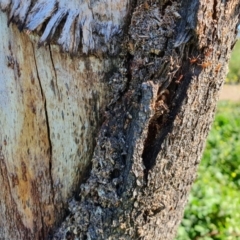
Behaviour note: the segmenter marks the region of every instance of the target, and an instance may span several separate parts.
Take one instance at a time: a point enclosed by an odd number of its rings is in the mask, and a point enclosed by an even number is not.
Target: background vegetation
[[[225,101],[218,103],[218,108],[214,123],[208,137],[205,151],[200,165],[198,171],[198,177],[193,187],[189,198],[189,202],[185,210],[184,218],[179,228],[178,235],[175,240],[240,240],[240,103],[236,103]],[[235,84],[240,82],[240,40],[235,47],[230,64],[230,71],[226,82]]]
[[[233,51],[232,54],[229,64],[229,72],[227,76],[226,82],[229,83],[233,84],[240,83],[240,41],[239,39],[235,46]]]

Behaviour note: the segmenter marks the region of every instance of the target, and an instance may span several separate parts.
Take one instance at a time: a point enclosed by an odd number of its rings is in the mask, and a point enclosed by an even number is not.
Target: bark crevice
[[[205,138],[212,120],[218,91],[222,83],[225,69],[220,67],[227,61],[234,34],[226,35],[229,28],[226,23],[227,19],[234,25],[236,20],[225,14],[229,9],[216,8],[218,12],[215,16],[223,16],[216,24],[212,14],[215,0],[188,1],[138,1],[132,13],[129,27],[124,34],[118,33],[123,38],[117,40],[108,32],[101,33],[101,29],[113,30],[111,23],[106,23],[107,17],[97,19],[105,23],[104,27],[97,25],[93,35],[83,37],[84,31],[76,32],[77,17],[81,13],[59,8],[62,2],[54,1],[50,4],[60,3],[56,12],[44,6],[45,18],[30,23],[38,25],[43,19],[44,35],[44,43],[51,40],[58,42],[65,52],[75,51],[79,40],[85,45],[86,55],[78,61],[77,57],[70,60],[68,53],[62,59],[57,49],[49,47],[50,55],[42,47],[39,51],[45,57],[38,59],[34,52],[34,59],[32,79],[24,90],[32,90],[36,73],[40,86],[34,86],[41,94],[33,101],[41,103],[39,115],[31,114],[33,121],[26,121],[27,127],[39,117],[41,123],[46,119],[42,126],[45,130],[42,149],[46,150],[50,146],[45,158],[46,167],[43,168],[45,185],[51,185],[43,195],[39,194],[41,175],[31,186],[34,199],[33,206],[42,196],[37,218],[33,207],[33,221],[38,220],[32,229],[46,221],[45,236],[49,232],[47,227],[55,226],[68,197],[73,195],[71,191],[81,182],[79,199],[71,199],[69,206],[70,213],[53,235],[49,235],[49,239],[145,239],[172,239],[180,220],[190,187],[195,177],[196,167],[201,155]],[[96,137],[98,116],[92,114],[96,109],[103,112],[103,117],[95,145],[92,138]],[[40,1],[35,1],[31,8],[32,22],[38,13]],[[90,159],[92,163],[88,178],[79,181],[78,175],[88,173],[87,164]],[[91,54],[97,49],[92,46],[93,41],[103,46],[96,58]],[[121,40],[120,52],[122,56],[110,55],[117,52],[113,42],[118,44]],[[100,78],[99,88],[110,85],[109,90],[96,90],[94,86]],[[64,97],[58,102],[55,98],[54,88]],[[55,34],[62,34],[60,42],[54,39]],[[42,237],[43,231],[39,230],[34,236]],[[105,103],[97,107],[98,93],[99,99]],[[91,23],[92,10],[85,26]],[[76,177],[78,183],[69,181],[72,176]],[[52,158],[55,148],[60,154]],[[56,82],[51,82],[46,76],[51,76]],[[26,97],[22,102],[27,105],[29,98]],[[58,72],[57,66],[67,67]],[[108,70],[103,69],[105,63],[109,64]],[[59,120],[60,124],[56,128],[55,119]],[[32,72],[28,70],[21,80]],[[29,140],[27,135],[23,140],[23,144]],[[61,139],[70,139],[70,145]],[[22,213],[25,226],[28,224]],[[84,82],[72,81],[80,78]],[[8,10],[13,7],[9,1]],[[103,61],[108,60],[101,65],[100,55]],[[45,66],[45,59],[51,64]],[[108,2],[100,0],[92,3]],[[229,1],[239,6],[235,0]],[[64,148],[69,148],[69,151],[61,151]],[[58,171],[59,161],[62,168]],[[63,177],[65,172],[72,173]],[[28,105],[23,111],[29,111]],[[65,138],[69,129],[68,135],[72,138]],[[57,205],[51,207],[51,201]],[[5,1],[0,0],[1,7]],[[18,7],[14,5],[13,13]],[[101,51],[110,54],[102,55]],[[96,126],[95,130],[87,130]],[[86,164],[79,163],[83,159]],[[65,81],[68,73],[70,78]],[[102,100],[107,95],[107,101]],[[89,149],[91,153],[85,154]],[[71,187],[70,192],[65,191]],[[228,2],[223,7],[228,7]],[[33,191],[38,187],[38,192]],[[66,198],[61,198],[64,193]]]
[[[48,112],[47,101],[42,85],[40,77],[37,63],[36,58],[34,47],[33,43],[32,46],[34,62],[36,69],[36,73],[40,89],[43,102],[46,124],[48,141],[49,143],[49,147],[48,151],[49,157],[49,174],[51,186],[52,199],[52,203],[54,203],[55,195],[54,187],[54,183],[52,175],[52,143],[51,136],[49,119]]]

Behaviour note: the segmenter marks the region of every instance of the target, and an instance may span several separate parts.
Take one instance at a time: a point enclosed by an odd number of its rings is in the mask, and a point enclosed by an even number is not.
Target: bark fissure
[[[222,67],[226,63],[234,35],[232,25],[236,25],[236,7],[240,4],[233,0],[223,4],[215,0],[183,1],[134,0],[130,2],[134,8],[128,7],[129,13],[125,8],[125,1],[91,1],[91,6],[86,6],[84,2],[70,1],[66,8],[62,5],[63,1],[29,1],[29,6],[23,10],[24,2],[17,4],[10,1],[4,8],[11,11],[10,20],[17,22],[20,13],[25,11],[24,26],[33,30],[43,23],[43,34],[39,43],[44,44],[51,40],[57,42],[64,52],[78,52],[72,59],[68,53],[61,58],[58,48],[50,46],[34,51],[34,72],[29,71],[32,78],[29,85],[22,90],[31,92],[34,85],[34,77],[36,73],[41,94],[33,102],[41,102],[40,114],[31,113],[32,121],[25,121],[27,126],[46,119],[42,126],[45,129],[41,151],[48,150],[44,168],[44,184],[52,185],[41,196],[41,172],[36,171],[39,176],[31,185],[31,192],[26,194],[34,198],[32,205],[40,199],[36,208],[32,208],[33,216],[37,210],[36,222],[31,229],[37,228],[36,224],[43,226],[35,236],[42,237],[49,233],[49,228],[56,225],[64,215],[60,211],[77,185],[69,180],[73,175],[77,180],[89,171],[80,161],[88,161],[94,149],[88,179],[81,182],[79,197],[68,202],[70,213],[61,225],[49,239],[165,239],[172,239],[180,220],[190,187],[194,179],[196,170],[204,144],[203,138],[205,138],[212,120],[217,96],[226,69]],[[97,135],[90,130],[100,118],[92,112],[97,110],[104,114],[95,145],[88,134]],[[129,15],[129,26],[117,18],[108,23],[109,17],[120,6],[124,8],[121,17]],[[103,9],[103,14],[95,15],[100,8],[114,2],[118,7],[114,6],[114,11]],[[104,104],[96,107],[95,102],[98,97]],[[231,22],[231,34],[227,36],[229,29],[225,21]],[[25,185],[25,168],[20,166]],[[0,5],[3,10],[6,0],[0,0]],[[105,90],[96,90],[94,83]],[[29,224],[21,215],[25,227]],[[22,102],[29,104],[27,96]],[[28,135],[22,142],[29,142]],[[105,62],[109,69],[103,70]],[[29,111],[28,104],[23,111]],[[17,206],[19,210],[25,204]],[[13,194],[14,202],[18,203]],[[45,66],[46,58],[49,64]],[[62,150],[69,147],[69,151]],[[100,60],[105,61],[102,65]],[[108,100],[103,101],[106,96]],[[117,52],[121,53],[116,57]]]
[[[157,157],[162,147],[162,144],[167,135],[171,133],[172,129],[172,125],[179,111],[185,96],[188,86],[193,75],[193,73],[189,70],[191,66],[190,66],[188,58],[188,50],[190,50],[189,44],[186,45],[186,35],[183,40],[182,37],[179,37],[183,29],[189,28],[190,29],[194,27],[193,25],[190,27],[182,16],[176,25],[177,26],[183,26],[180,28],[175,28],[175,36],[174,44],[168,44],[168,51],[162,53],[163,59],[170,55],[170,60],[163,64],[164,68],[160,68],[158,76],[164,76],[165,73],[168,77],[166,83],[160,85],[158,89],[157,95],[155,98],[153,106],[155,112],[153,116],[151,117],[148,128],[148,134],[144,143],[144,147],[142,155],[143,161],[146,168],[146,180],[149,171],[155,166]],[[188,33],[187,41],[195,36],[189,32]],[[183,9],[185,10],[184,14],[192,6],[186,8],[183,4]],[[172,3],[167,1],[165,7],[173,5]],[[197,41],[194,47],[192,48],[197,48]],[[178,14],[177,12],[174,12],[174,16]],[[180,8],[179,12],[183,12]],[[176,48],[176,42],[178,43]]]
[[[189,84],[193,75],[188,73],[188,76],[183,76],[183,74],[182,67],[176,74],[172,81],[172,82],[168,88],[162,92],[160,96],[158,96],[155,102],[155,113],[151,119],[149,123],[148,131],[148,135],[145,141],[144,146],[143,152],[142,156],[143,162],[146,168],[146,174],[155,166],[158,154],[162,148],[162,144],[164,141],[167,135],[171,133],[174,121],[182,105],[182,103],[185,98],[186,92]],[[181,77],[181,83],[176,83]],[[189,67],[188,63],[185,69],[189,69],[190,65]],[[179,75],[179,72],[182,72],[182,74]],[[184,65],[184,63],[181,64]]]
[[[213,3],[213,12],[212,16],[213,20],[217,21],[218,20],[217,17],[217,13],[218,13],[217,9],[218,5],[218,1],[216,0],[214,0]]]
[[[133,202],[138,202],[140,197],[146,195],[139,190],[138,196],[133,196],[131,201],[124,207],[125,199],[130,197],[130,189],[134,189],[135,183],[140,187],[146,186],[146,180],[144,177],[144,167],[141,160],[141,156],[137,159],[131,159],[136,154],[141,154],[143,149],[138,149],[138,139],[145,138],[144,132],[146,127],[145,122],[151,116],[151,102],[153,98],[154,84],[147,83],[147,77],[151,76],[155,77],[156,86],[161,89],[159,95],[163,92],[167,92],[172,80],[180,68],[176,65],[177,59],[172,60],[171,57],[172,42],[167,40],[168,37],[162,36],[159,41],[163,49],[150,49],[148,42],[143,43],[146,50],[143,55],[142,51],[139,47],[143,40],[142,29],[137,27],[144,25],[154,29],[157,25],[155,20],[160,18],[158,13],[148,9],[151,6],[139,4],[135,11],[131,22],[129,51],[132,56],[128,58],[130,67],[127,73],[129,81],[128,87],[122,97],[113,102],[100,132],[100,135],[93,159],[93,166],[90,177],[86,183],[81,186],[81,202],[73,204],[77,209],[75,217],[68,217],[54,239],[60,239],[67,234],[64,229],[68,226],[72,229],[71,234],[72,238],[75,234],[80,237],[90,233],[91,238],[107,239],[109,228],[107,227],[112,224],[110,220],[115,216],[114,219],[122,218],[117,224],[112,233],[115,238],[131,235],[133,237],[139,236],[139,228],[133,229],[134,221],[134,217],[127,217],[131,210]],[[163,23],[170,33],[176,21],[180,16],[176,13],[177,6],[169,4],[165,10],[165,14],[171,12],[169,22]],[[165,208],[163,202],[160,207],[157,207],[151,210],[141,209],[140,219],[148,219],[149,216],[154,216],[158,214]],[[84,224],[77,225],[72,219],[78,219],[79,213],[85,212],[87,206],[94,209],[90,214],[90,218],[86,219]],[[159,72],[153,68],[151,61],[157,61],[159,67],[161,62],[165,66],[169,66],[167,70],[163,68],[164,76],[162,83],[158,85]],[[97,204],[98,208],[101,209],[101,221],[95,213],[96,209],[92,204]],[[157,40],[158,31],[156,31],[156,36],[148,37],[150,42]],[[122,215],[116,210],[120,207],[125,209],[126,213]],[[168,46],[168,50],[167,54],[158,54],[164,50],[166,43]],[[125,141],[131,142],[131,146],[124,150]],[[150,63],[145,66],[142,62],[145,56]],[[87,231],[82,229],[84,225],[89,226]],[[136,29],[140,37],[136,36],[133,31]],[[126,227],[120,228],[121,223],[127,224]],[[126,232],[126,228],[131,229],[132,233]],[[98,184],[97,179],[106,184]],[[132,39],[136,42],[134,46],[131,42]],[[130,102],[134,103],[135,107],[131,107]],[[145,19],[141,14],[148,15]],[[146,68],[149,72],[145,77]],[[140,213],[134,213],[136,218]],[[146,11],[140,12],[144,7]],[[156,101],[162,101],[159,97]],[[134,176],[134,174],[138,171],[138,175]],[[77,226],[81,229],[76,230]],[[134,121],[130,121],[133,117]]]
[[[45,96],[41,81],[38,69],[35,52],[33,43],[32,45],[34,61],[35,64],[37,77],[41,93],[43,102],[44,102],[44,108],[46,124],[47,129],[47,133],[49,145],[48,154],[49,152],[49,174],[51,186],[52,198],[52,203],[54,203],[55,194],[54,187],[53,179],[52,174],[52,142],[51,138],[50,125],[49,120],[47,103],[46,96]]]

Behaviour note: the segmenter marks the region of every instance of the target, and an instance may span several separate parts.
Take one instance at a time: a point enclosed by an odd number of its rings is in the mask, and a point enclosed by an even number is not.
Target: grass
[[[192,189],[189,200],[189,204],[186,208],[184,218],[178,232],[177,240],[240,240],[240,150],[240,103],[220,102],[213,126],[208,138],[206,148],[198,172],[198,177]]]
[[[229,72],[227,76],[226,82],[229,83],[240,83],[240,70],[239,66],[240,62],[240,41],[239,39],[235,46],[233,51],[231,57],[229,64]]]

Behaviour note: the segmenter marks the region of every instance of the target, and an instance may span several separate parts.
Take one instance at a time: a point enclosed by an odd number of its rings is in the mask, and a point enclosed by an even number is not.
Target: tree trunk
[[[0,0],[1,9],[8,13],[0,13],[0,33],[2,41],[0,48],[0,123],[2,127],[0,137],[0,181],[2,188],[0,199],[0,239],[129,239],[173,239],[182,216],[191,185],[194,180],[205,142],[214,114],[219,91],[225,78],[229,56],[235,42],[240,4],[237,0],[220,1],[210,0],[153,1],[102,0],[86,2],[82,1],[18,1]]]

